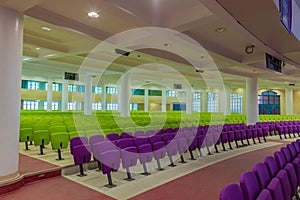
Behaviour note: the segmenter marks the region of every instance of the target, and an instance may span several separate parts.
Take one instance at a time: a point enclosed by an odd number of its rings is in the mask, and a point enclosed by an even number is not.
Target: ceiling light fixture
[[[245,51],[247,54],[252,54],[254,51],[254,47],[256,46],[252,45],[248,45],[250,46],[246,46]]]
[[[92,18],[98,18],[99,16],[99,14],[97,12],[93,11],[92,11],[88,13],[88,16]]]
[[[40,50],[40,47],[37,47],[36,50]]]
[[[58,55],[56,54],[49,54],[47,55],[43,56],[45,57],[52,57]]]
[[[215,31],[219,33],[221,33],[225,31],[227,29],[224,27],[220,27],[215,30]]]
[[[51,31],[52,29],[48,27],[44,26],[43,25],[42,29],[47,31]]]

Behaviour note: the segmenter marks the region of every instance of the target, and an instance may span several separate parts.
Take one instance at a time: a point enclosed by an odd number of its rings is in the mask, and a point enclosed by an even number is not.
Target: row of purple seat
[[[295,141],[285,147],[281,147],[280,151],[276,151],[273,156],[269,156],[265,157],[264,162],[256,163],[254,166],[252,171],[248,171],[241,174],[240,179],[240,185],[236,184],[229,184],[223,188],[220,194],[220,200],[230,200],[234,199],[245,200],[291,200],[294,195],[299,200],[299,196],[297,190],[298,186],[300,186],[300,140]]]
[[[102,169],[103,173],[108,175],[109,188],[113,186],[110,173],[119,169],[120,158],[122,161],[123,168],[127,170],[127,179],[132,180],[129,168],[136,165],[138,157],[144,169],[144,175],[149,175],[146,164],[147,162],[151,162],[153,155],[158,164],[158,169],[162,170],[159,159],[165,158],[166,153],[170,160],[170,166],[175,166],[171,157],[179,154],[183,164],[185,161],[183,155],[187,150],[189,151],[191,160],[195,160],[193,153],[194,150],[198,149],[200,156],[203,156],[201,148],[206,148],[209,154],[211,155],[210,147],[214,145],[216,152],[218,152],[217,145],[222,143],[224,151],[226,150],[224,144],[234,139],[239,148],[238,141],[243,141],[243,133],[251,133],[247,139],[253,137],[253,141],[255,142],[253,135],[256,135],[256,131],[262,129],[258,128],[246,129],[245,124],[242,128],[232,128],[227,132],[223,132],[220,134],[217,129],[218,126],[206,127],[196,127],[196,132],[192,127],[184,129],[176,133],[177,129],[168,129],[163,133],[158,134],[147,137],[141,133],[140,135],[136,133],[134,138],[131,133],[124,132],[120,135],[116,134],[109,134],[104,137],[104,135],[94,135],[89,138],[83,137],[71,138],[70,145],[71,152],[74,157],[75,164],[80,166],[80,173],[82,177],[84,174],[82,164],[89,162],[93,153],[94,159],[98,162],[98,166],[100,170]],[[110,163],[107,166],[106,162]]]

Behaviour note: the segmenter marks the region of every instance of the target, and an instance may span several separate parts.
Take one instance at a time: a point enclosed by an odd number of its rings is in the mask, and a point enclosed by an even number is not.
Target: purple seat
[[[266,126],[262,128],[263,136],[265,142],[267,142],[266,138],[269,134],[270,131],[268,126]]]
[[[91,145],[89,144],[80,144],[82,145],[77,145],[73,147],[73,157],[75,165],[79,165],[80,169],[80,175],[77,176],[83,177],[81,176],[86,176],[83,171],[83,164],[85,163],[89,163],[91,159]]]
[[[228,142],[230,149],[233,149],[231,143],[232,142],[234,141],[234,132],[232,131],[228,131],[227,134],[228,138]]]
[[[244,199],[247,200],[256,200],[260,192],[260,190],[258,182],[256,176],[253,171],[248,171],[243,173],[242,173],[240,177],[240,185],[244,195]]]
[[[106,184],[105,186],[110,188],[115,186],[112,181],[111,172],[113,172],[118,171],[118,170],[120,166],[120,152],[117,150],[108,150],[110,151],[106,151],[102,153],[101,152],[102,164],[102,170],[103,174],[107,174],[108,182],[107,186]]]
[[[299,196],[297,192],[298,182],[298,181],[295,169],[293,164],[289,163],[287,163],[284,169],[287,172],[289,180],[291,187],[291,191],[293,196],[294,195],[298,197],[297,199],[299,199]]]
[[[110,133],[112,134],[107,134],[106,136],[106,140],[113,141],[115,141],[119,139],[119,137],[120,139],[119,134],[115,133]]]
[[[272,200],[272,197],[270,191],[267,189],[263,189],[260,193],[257,199],[258,200]]]
[[[174,132],[173,128],[166,128],[164,132],[167,133],[174,133]]]
[[[267,156],[266,158],[265,156],[264,163],[267,167],[270,174],[271,178],[273,177],[274,178],[278,172],[279,170],[279,169],[274,157],[270,156]]]
[[[158,168],[158,170],[163,170],[163,168],[162,168],[159,160],[164,158],[166,156],[166,152],[165,143],[161,141],[157,142],[153,144],[152,145],[153,153],[154,157],[157,162]]]
[[[284,199],[288,200],[289,199],[293,199],[291,198],[292,196],[291,186],[290,184],[288,175],[286,171],[282,169],[282,170],[279,171],[276,177],[277,178],[280,180],[281,186],[283,193]]]
[[[274,157],[278,167],[280,169],[284,168],[284,166],[285,166],[287,162],[285,157],[283,153],[279,151],[277,151],[274,153]]]
[[[171,133],[169,133],[162,135],[162,136],[161,140],[165,142],[166,145],[168,143],[166,142],[173,140],[174,139],[176,135]]]
[[[291,162],[293,160],[289,149],[286,147],[282,147],[280,150],[283,154],[287,162]]]
[[[136,147],[146,144],[148,144],[148,138],[144,137],[140,137],[142,138],[134,138],[134,142],[135,146],[138,146]]]
[[[135,179],[131,177],[130,167],[138,165],[137,164],[137,158],[138,160],[137,151],[137,147],[133,146],[129,147],[128,147],[121,150],[122,165],[125,170],[126,168],[127,174],[127,178],[124,180],[131,181]]]
[[[91,136],[90,135],[89,142],[91,145],[93,150],[93,144],[104,141],[105,140],[104,135],[101,135],[100,134]]]
[[[256,129],[257,131],[257,138],[259,141],[260,144],[261,142],[260,137],[263,137],[263,132],[262,128],[258,128]]]
[[[226,186],[225,186],[220,193],[220,200],[244,200],[244,197],[241,189],[239,185],[237,184],[230,184]]]
[[[227,132],[221,132],[220,139],[222,145],[223,151],[226,151],[225,144],[228,143],[228,139]]]
[[[135,146],[133,139],[134,138],[126,138],[118,140],[116,144],[118,148],[123,149],[128,147]]]
[[[151,144],[144,144],[139,146],[138,147],[138,151],[140,163],[142,164],[144,169],[144,173],[141,174],[148,176],[146,175],[150,175],[150,174],[147,170],[146,164],[147,162],[151,162],[153,158],[152,153],[152,149]]]
[[[166,146],[167,154],[169,158],[170,162],[170,165],[168,166],[174,167],[176,166],[173,161],[172,156],[175,156],[178,152],[178,148],[177,141],[175,140],[169,140],[171,141],[167,141],[165,142]]]
[[[256,163],[253,168],[253,170],[256,175],[258,183],[260,187],[260,190],[264,189],[269,184],[270,180],[271,180],[270,175],[266,166],[264,163]]]
[[[134,133],[134,137],[138,138],[143,137],[145,137],[145,132],[143,131],[135,131]]]
[[[97,143],[102,142],[106,139],[104,139],[104,135],[97,134],[97,135],[90,136],[89,140],[90,146],[91,144],[92,153],[95,154],[94,145]],[[101,162],[95,158],[95,157],[94,155],[94,160],[97,162],[99,170],[101,170]]]
[[[295,158],[292,163],[294,167],[297,179],[297,185],[300,185],[300,159],[299,158]]]
[[[73,151],[74,147],[79,145],[88,144],[89,142],[88,143],[88,139],[87,137],[79,136],[81,137],[77,137],[71,138],[70,143],[70,151],[73,156]]]
[[[156,135],[156,132],[153,130],[147,130],[146,133],[147,138],[148,137]]]
[[[288,148],[290,153],[292,157],[292,160],[297,157],[297,153],[295,148],[293,144],[288,144],[287,147]]]
[[[185,163],[183,156],[184,153],[188,150],[188,146],[187,142],[185,138],[180,138],[177,140],[178,148],[178,153],[180,154],[181,162],[181,163]]]
[[[213,135],[213,142],[216,154],[217,153],[219,153],[217,146],[218,145],[220,144],[220,133],[218,132],[216,133],[211,134]]]
[[[154,143],[162,141],[161,138],[163,137],[160,135],[155,135],[148,138],[150,144],[154,144]]]
[[[273,178],[267,188],[270,192],[272,197],[272,200],[284,200],[284,198],[282,189],[280,181],[278,178]]]
[[[132,133],[130,132],[122,132],[120,136],[120,139],[129,138],[133,138],[132,135]]]
[[[299,154],[300,152],[300,146],[298,142],[292,142],[292,146],[293,145],[295,149],[297,154]]]
[[[252,129],[248,128],[246,131],[246,138],[248,145],[250,145],[250,141],[249,141],[252,137]],[[256,143],[254,139],[253,140],[254,145]]]
[[[213,135],[211,134],[206,134],[204,141],[205,147],[207,148],[208,154],[208,155],[212,155],[211,150],[210,152],[210,148],[213,144],[214,146]]]

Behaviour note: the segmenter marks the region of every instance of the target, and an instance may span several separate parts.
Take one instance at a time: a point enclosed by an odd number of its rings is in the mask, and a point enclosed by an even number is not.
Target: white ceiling
[[[64,71],[84,73],[88,71],[91,75],[98,75],[95,79],[108,84],[116,83],[124,72],[131,70],[134,85],[139,86],[147,81],[170,85],[187,81],[196,88],[202,88],[206,86],[207,82],[216,83],[216,87],[221,82],[217,79],[220,72],[223,82],[233,88],[245,87],[245,78],[255,76],[259,78],[259,87],[278,89],[287,87],[289,83],[296,83],[295,88],[300,88],[298,76],[300,75],[300,44],[293,35],[288,34],[279,20],[279,14],[273,0],[256,0],[248,1],[220,0],[216,1],[208,0],[149,0],[145,1],[133,0],[30,0],[23,1],[15,0],[0,0],[0,5],[24,13],[24,43],[23,52],[24,56],[23,71],[23,76],[27,78],[33,77],[46,80],[50,77],[59,82]],[[264,57],[265,51],[283,60],[286,64],[282,75],[266,69]],[[128,57],[124,56],[117,58],[115,53],[111,51],[95,51],[100,43],[112,36],[110,43],[114,44],[113,48],[122,48],[129,51],[134,50]],[[187,35],[175,34],[168,38],[164,34],[153,37],[154,34],[146,30],[145,27],[158,27],[171,29]],[[86,13],[92,10],[99,12],[100,17],[96,19],[89,18]],[[250,54],[245,53],[245,46],[254,45],[254,53]],[[190,62],[196,63],[196,68],[203,69],[205,73],[196,73]],[[205,48],[206,52],[193,47],[195,41]],[[225,31],[221,33],[215,30],[223,26]],[[51,31],[42,30],[43,25],[49,27]],[[107,70],[104,74],[102,67],[108,65]],[[123,45],[125,35],[127,40],[132,39]],[[139,28],[144,28],[138,32],[132,31]]]

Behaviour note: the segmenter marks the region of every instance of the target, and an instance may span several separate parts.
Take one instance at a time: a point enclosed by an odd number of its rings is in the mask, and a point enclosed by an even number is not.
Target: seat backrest
[[[121,149],[128,148],[126,147],[134,146],[133,138],[124,138],[117,141],[117,147],[119,147]]]
[[[274,157],[278,167],[280,169],[284,168],[284,166],[285,166],[287,162],[285,157],[283,153],[281,151],[277,151],[274,153]]]
[[[77,165],[90,162],[91,158],[91,146],[88,144],[83,144],[75,146],[74,145],[73,152],[73,156],[75,164]]]
[[[298,155],[300,152],[300,146],[298,142],[292,142],[292,144],[294,147]]]
[[[284,169],[287,173],[289,178],[290,183],[292,192],[292,194],[296,194],[298,183],[298,181],[294,165],[290,163],[287,163],[287,164]]]
[[[132,133],[130,132],[122,132],[120,136],[121,139],[126,138],[132,138]]]
[[[282,147],[280,150],[283,154],[287,162],[291,162],[292,161],[292,157],[290,151],[287,147]]]
[[[257,196],[258,197],[260,190],[256,176],[253,171],[248,171],[243,173],[242,173],[240,177],[240,185],[244,195],[244,199],[247,200],[256,200]]]
[[[157,142],[162,141],[161,138],[163,136],[159,135],[155,135],[148,138],[149,139],[149,143],[153,144]]]
[[[107,134],[106,136],[106,140],[113,141],[117,140],[121,137],[118,136],[120,135],[116,133],[110,133],[112,134]]]
[[[267,167],[270,174],[270,177],[273,178],[275,177],[279,170],[279,169],[274,157],[270,156],[266,156],[268,157],[265,157],[264,162]]]
[[[280,181],[278,178],[273,178],[270,183],[267,187],[267,188],[270,192],[272,197],[272,200],[283,200],[284,198],[282,189]]]
[[[220,200],[234,200],[232,199],[239,200],[244,200],[243,194],[241,189],[239,185],[237,184],[230,184],[226,186],[225,186],[220,193]]]
[[[293,144],[288,144],[287,147],[289,150],[291,154],[293,160],[297,155],[297,153],[295,148]]]
[[[144,137],[139,137],[141,138],[134,138],[134,143],[136,147],[137,145],[137,147],[141,145],[148,144],[148,138]]]
[[[145,132],[143,131],[135,131],[134,133],[134,137],[138,138],[139,137],[145,137]]]
[[[292,193],[288,175],[286,171],[282,169],[278,172],[278,173],[276,177],[280,180],[282,190],[284,198],[285,199],[293,199],[290,197],[292,197],[291,193]]]
[[[89,138],[89,143],[92,145],[96,143],[101,142],[105,140],[104,137],[104,135],[97,134],[99,135],[94,135]]]
[[[71,138],[70,141],[70,149],[72,156],[73,154],[73,148],[78,145],[87,144],[88,144],[88,138],[86,137],[73,137],[75,138]]]
[[[272,200],[272,196],[269,190],[267,189],[263,189],[260,193],[257,199],[258,200]]]
[[[110,151],[106,151],[102,153],[101,154],[101,155],[102,173],[107,174],[111,172],[112,171],[117,171],[119,169],[120,165],[120,152],[117,150],[108,150]]]
[[[256,163],[253,168],[254,173],[256,174],[257,180],[259,184],[261,190],[265,188],[268,185],[271,178],[270,179],[270,175],[266,166],[264,163]]]

